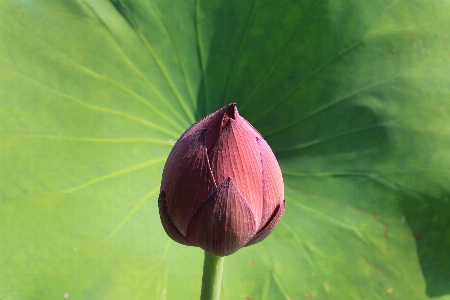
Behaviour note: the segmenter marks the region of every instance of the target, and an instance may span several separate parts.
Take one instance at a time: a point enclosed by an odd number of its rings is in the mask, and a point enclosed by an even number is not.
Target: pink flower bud
[[[166,232],[172,239],[184,245],[197,246],[212,254],[219,256],[229,255],[244,247],[260,242],[273,231],[285,211],[284,188],[281,171],[272,150],[256,129],[247,121],[239,115],[234,102],[207,116],[187,129],[175,144],[165,164],[158,203],[161,221]]]

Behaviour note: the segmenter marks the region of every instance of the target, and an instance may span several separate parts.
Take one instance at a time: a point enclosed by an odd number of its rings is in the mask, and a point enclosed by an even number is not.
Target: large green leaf
[[[425,299],[450,294],[450,187],[450,53],[450,2],[433,0],[365,1],[176,0],[120,1],[0,0],[0,205],[0,299],[195,299],[199,297],[203,254],[200,249],[178,245],[166,237],[159,220],[156,201],[164,162],[176,138],[194,121],[230,102],[237,102],[240,112],[266,137],[280,161],[285,180],[287,211],[277,229],[264,242],[241,250],[225,260],[222,299]]]

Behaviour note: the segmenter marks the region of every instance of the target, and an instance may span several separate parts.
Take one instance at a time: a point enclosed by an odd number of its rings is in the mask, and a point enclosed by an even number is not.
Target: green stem
[[[223,267],[224,257],[220,257],[212,255],[205,251],[205,256],[203,270],[202,286],[201,295],[201,300],[219,300],[220,296],[221,284]]]

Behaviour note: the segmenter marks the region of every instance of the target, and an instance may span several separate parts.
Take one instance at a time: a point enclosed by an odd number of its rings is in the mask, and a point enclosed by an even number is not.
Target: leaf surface
[[[427,299],[432,296],[450,300],[450,253],[450,188],[450,75],[449,2],[440,1],[268,1],[262,0],[240,1],[105,1],[24,1],[0,0],[0,179],[0,299],[194,299],[199,298],[203,255],[201,249],[176,244],[167,237],[160,223],[157,204],[162,169],[172,145],[189,125],[230,102],[237,102],[240,114],[258,129],[275,152],[283,171],[287,210],[276,230],[264,241],[226,258],[222,294],[222,299]]]

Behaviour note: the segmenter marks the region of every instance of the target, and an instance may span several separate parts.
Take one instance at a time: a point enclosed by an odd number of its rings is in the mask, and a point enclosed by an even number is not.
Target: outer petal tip
[[[251,209],[235,185],[231,178],[226,178],[221,182],[217,188],[204,202],[194,215],[188,227],[186,238],[206,251],[217,256],[226,256],[235,252],[246,244],[256,232],[256,225],[255,218]]]

